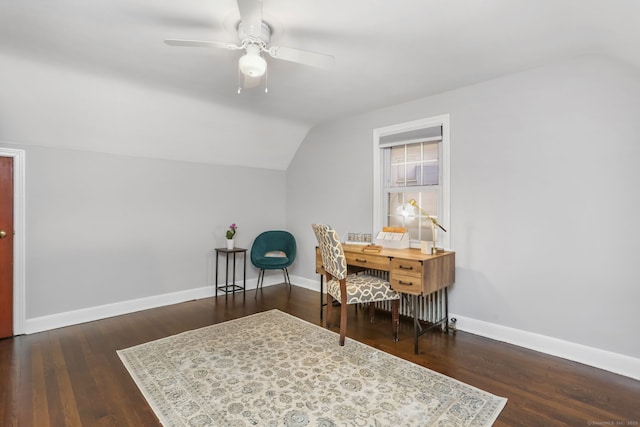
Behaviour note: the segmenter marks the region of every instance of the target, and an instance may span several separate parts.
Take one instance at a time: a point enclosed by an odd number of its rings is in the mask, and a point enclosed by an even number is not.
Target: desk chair
[[[326,225],[314,224],[312,226],[319,244],[322,259],[323,269],[326,273],[327,285],[327,328],[331,327],[331,315],[334,298],[340,301],[340,336],[339,345],[344,346],[347,323],[347,304],[369,303],[371,322],[373,322],[375,310],[374,302],[392,300],[392,321],[394,342],[398,342],[399,316],[399,307],[400,295],[392,289],[388,281],[378,277],[362,273],[348,275],[346,258],[337,232]]]
[[[287,231],[277,230],[266,231],[257,236],[252,245],[250,256],[251,261],[254,266],[260,269],[256,291],[257,297],[257,289],[262,287],[265,270],[282,270],[284,275],[285,282],[290,286],[291,284],[288,272],[288,267],[295,261],[297,249],[296,241],[293,235]]]

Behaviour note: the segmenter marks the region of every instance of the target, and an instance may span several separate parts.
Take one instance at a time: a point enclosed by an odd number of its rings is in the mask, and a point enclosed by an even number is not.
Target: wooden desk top
[[[378,252],[363,252],[364,245],[351,245],[343,242],[342,246],[345,253],[359,253],[369,255],[380,256],[392,258],[400,258],[417,261],[423,261],[446,256],[447,256],[455,252],[450,251],[446,251],[442,253],[434,254],[423,254],[420,249],[416,248],[399,249],[387,248],[383,248]]]

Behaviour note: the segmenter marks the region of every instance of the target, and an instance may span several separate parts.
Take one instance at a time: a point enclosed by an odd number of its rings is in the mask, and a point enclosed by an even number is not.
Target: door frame
[[[14,307],[13,326],[13,335],[20,335],[25,333],[25,296],[26,282],[25,245],[26,241],[25,236],[25,150],[0,147],[0,156],[13,158],[13,172],[14,194],[13,206],[14,214],[14,239],[13,300]]]

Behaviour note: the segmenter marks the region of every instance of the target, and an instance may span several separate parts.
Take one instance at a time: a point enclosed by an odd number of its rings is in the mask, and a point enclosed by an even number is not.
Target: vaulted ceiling
[[[326,70],[268,58],[268,94],[262,87],[237,93],[239,51],[168,46],[162,41],[168,38],[237,42],[238,7],[235,0],[0,0],[0,141],[55,146],[163,158],[285,169],[308,130],[316,124],[438,93],[583,54],[605,54],[640,67],[640,2],[633,0],[407,0],[263,0],[264,19],[272,28],[272,44],[326,53],[335,56],[335,68]]]

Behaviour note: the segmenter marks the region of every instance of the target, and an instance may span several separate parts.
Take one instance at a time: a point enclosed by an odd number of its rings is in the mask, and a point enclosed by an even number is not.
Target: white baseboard
[[[640,359],[558,339],[466,317],[450,313],[450,318],[457,318],[456,327],[460,330],[577,362],[640,380]],[[92,307],[25,320],[25,333],[30,334],[97,320],[197,299],[215,296],[213,285],[182,291]],[[290,276],[292,283],[296,286],[315,291],[320,291],[320,280],[313,280],[297,276]],[[267,274],[263,286],[271,286],[282,282],[282,274]],[[257,278],[246,280],[247,290],[256,289]]]
[[[450,318],[457,318],[456,328],[463,331],[537,351],[543,353],[559,357],[636,379],[640,380],[640,359],[559,339],[508,327],[449,313]]]
[[[298,276],[290,276],[292,284],[296,286],[318,292],[320,291],[320,280],[314,280]],[[325,290],[326,293],[326,287]]]
[[[198,299],[206,298],[215,296],[214,286],[206,286],[188,290],[124,301],[44,316],[25,320],[24,333],[30,334],[68,326],[107,318],[188,301]],[[264,280],[263,287],[271,286],[283,282],[282,273],[278,276],[267,274]],[[257,278],[245,280],[247,290],[255,289],[257,284]]]
[[[457,319],[456,325],[457,329],[495,340],[504,342],[573,361],[636,379],[640,380],[640,359],[563,340],[508,327],[449,313],[449,317]],[[295,285],[316,291],[320,289],[320,281],[292,276],[292,281]]]
[[[213,287],[207,286],[201,288],[142,298],[114,303],[44,316],[25,320],[25,333],[29,334],[73,325],[131,313],[139,311],[183,302],[191,300],[209,297],[214,295]]]

